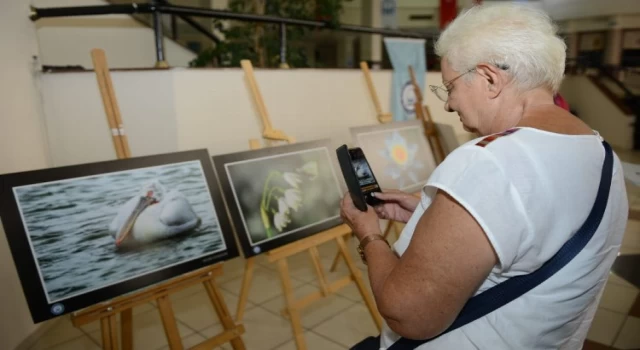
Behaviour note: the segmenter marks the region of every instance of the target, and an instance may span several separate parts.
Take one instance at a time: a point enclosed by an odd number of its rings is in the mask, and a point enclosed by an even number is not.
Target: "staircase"
[[[596,87],[605,95],[625,114],[632,117],[633,133],[633,149],[640,150],[640,68],[606,66],[583,58],[567,61],[567,74],[587,75]]]

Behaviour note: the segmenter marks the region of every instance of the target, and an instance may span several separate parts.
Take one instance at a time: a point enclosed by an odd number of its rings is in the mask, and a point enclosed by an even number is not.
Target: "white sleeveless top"
[[[584,222],[594,203],[600,180],[605,152],[599,135],[562,135],[531,128],[521,128],[516,132],[496,139],[483,147],[476,145],[479,139],[468,142],[452,152],[434,172],[423,189],[421,201],[393,248],[400,256],[407,249],[418,220],[431,203],[437,190],[446,192],[458,201],[481,225],[497,254],[499,261],[477,292],[481,292],[511,277],[531,273],[552,257]],[[488,315],[419,347],[420,350],[437,349],[510,349],[580,349],[585,339],[611,266],[618,253],[627,222],[628,204],[623,173],[619,159],[614,153],[614,172],[607,208],[600,226],[586,247],[566,266],[545,282],[518,299]],[[385,349],[399,338],[385,323],[382,333],[380,349]]]

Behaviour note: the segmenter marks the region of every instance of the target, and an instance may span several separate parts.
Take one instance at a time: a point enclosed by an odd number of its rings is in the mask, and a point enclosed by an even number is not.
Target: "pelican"
[[[119,247],[132,245],[136,243],[147,243],[178,235],[200,226],[201,220],[195,213],[185,196],[179,192],[174,190],[167,191],[158,181],[153,181],[143,187],[138,195],[133,197],[122,206],[109,226],[109,231],[115,240],[115,245]]]

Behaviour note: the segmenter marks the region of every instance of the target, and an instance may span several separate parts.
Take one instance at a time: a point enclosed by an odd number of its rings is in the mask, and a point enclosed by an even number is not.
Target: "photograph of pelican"
[[[48,302],[54,303],[224,250],[226,247],[203,168],[200,161],[187,161],[178,163],[140,168],[15,187],[13,189],[20,213],[37,265]]]
[[[312,143],[272,147],[265,149],[238,153],[214,158],[222,186],[245,256],[252,256],[320,231],[340,223],[339,206],[342,192],[328,148]]]
[[[384,189],[398,189],[409,192],[418,191],[427,181],[436,166],[434,157],[423,131],[422,122],[416,120],[351,128],[351,132],[354,139],[365,154],[380,186]]]

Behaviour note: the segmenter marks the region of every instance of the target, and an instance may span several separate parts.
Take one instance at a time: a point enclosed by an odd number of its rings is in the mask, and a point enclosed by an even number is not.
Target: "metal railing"
[[[414,32],[354,25],[300,19],[232,12],[232,11],[174,5],[165,0],[152,0],[147,3],[113,4],[106,5],[41,8],[32,7],[31,20],[36,21],[41,18],[87,16],[114,14],[152,14],[152,25],[155,34],[156,62],[156,67],[166,67],[163,39],[164,35],[161,15],[166,14],[178,17],[213,41],[217,42],[221,41],[216,35],[190,17],[198,17],[272,24],[280,26],[280,63],[286,63],[287,50],[286,25],[299,26],[308,28],[340,31],[356,33],[375,34],[391,37],[420,38],[427,39],[433,36]]]

